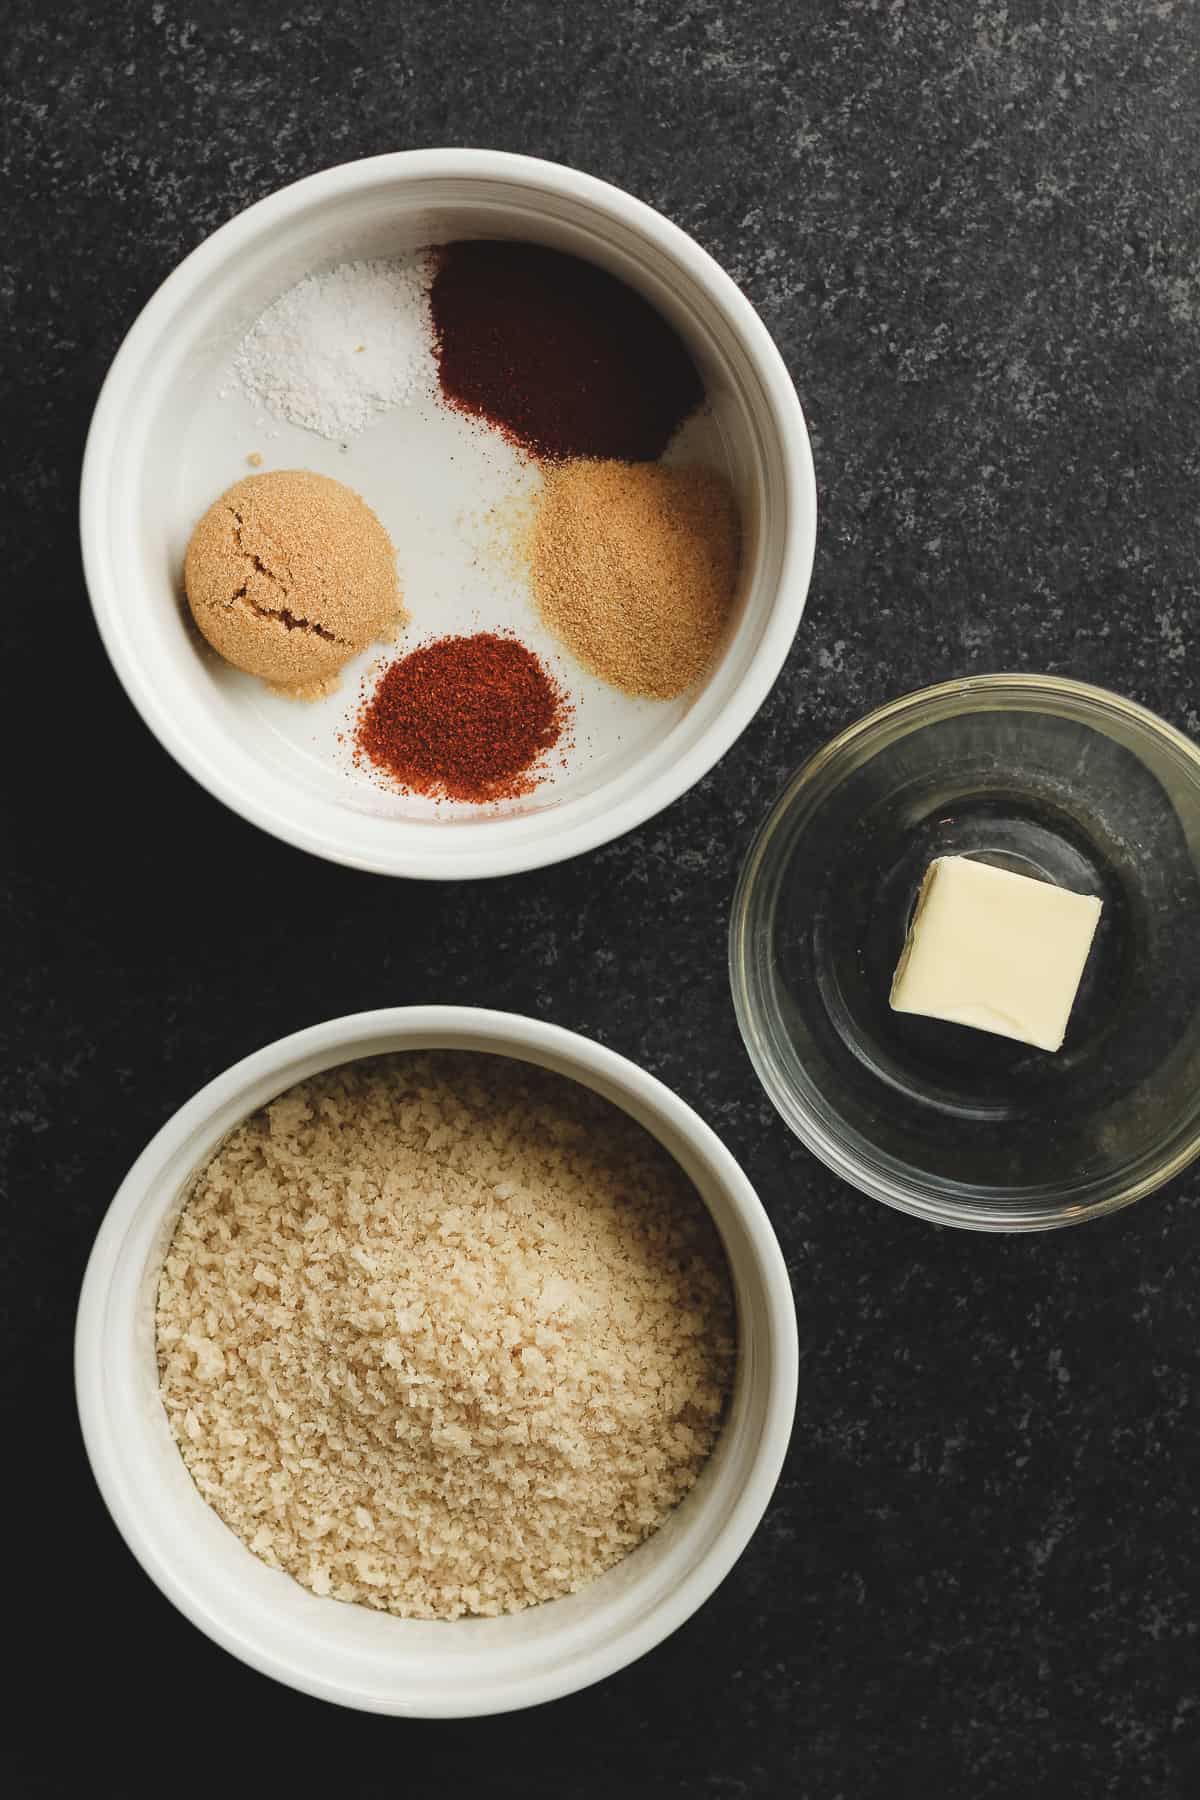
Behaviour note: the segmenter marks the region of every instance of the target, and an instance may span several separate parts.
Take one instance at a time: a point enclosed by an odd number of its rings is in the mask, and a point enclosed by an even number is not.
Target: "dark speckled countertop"
[[[1013,1241],[947,1233],[887,1212],[826,1175],[777,1122],[740,1049],[727,990],[723,934],[736,871],[755,826],[790,771],[831,733],[894,693],[963,671],[1048,668],[1110,685],[1198,732],[1196,522],[1200,442],[1200,13],[1190,0],[698,0],[582,8],[529,0],[288,6],[10,0],[4,27],[4,593],[18,724],[6,790],[3,1310],[6,1492],[20,1501],[7,1541],[9,1620],[29,1690],[6,1730],[15,1793],[186,1791],[193,1763],[207,1791],[573,1797],[1174,1797],[1200,1792],[1200,1178],[1194,1175],[1119,1217],[1073,1232]],[[105,367],[142,302],[186,251],[243,206],[299,175],[363,153],[448,142],[535,152],[605,176],[666,211],[733,271],[784,349],[812,428],[823,515],[808,614],[783,678],[737,746],[686,800],[594,858],[492,885],[396,885],[308,860],[222,811],[167,760],[123,698],[90,626],[76,551],[75,494],[85,428]],[[145,1140],[202,1081],[268,1039],[340,1011],[435,998],[520,1009],[593,1035],[664,1077],[721,1132],[756,1182],[788,1255],[801,1328],[801,1402],[784,1481],[752,1547],[710,1604],[650,1657],[591,1691],[532,1714],[443,1727],[355,1717],[279,1689],[214,1649],[162,1600],[119,1542],[87,1475],[68,1390],[72,1312],[87,1250],[116,1183]]]

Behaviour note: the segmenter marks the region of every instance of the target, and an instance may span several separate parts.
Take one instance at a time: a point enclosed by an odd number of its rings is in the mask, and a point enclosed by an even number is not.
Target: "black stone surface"
[[[1200,1283],[1200,1182],[1195,1175],[1110,1222],[1030,1241],[948,1234],[888,1213],[826,1176],[776,1121],[740,1049],[726,987],[723,933],[736,870],[754,827],[787,774],[828,735],[889,695],[962,671],[1049,668],[1114,686],[1198,732],[1196,494],[1200,455],[1200,18],[1190,0],[814,0],[567,7],[540,0],[282,6],[9,0],[4,22],[4,606],[12,725],[6,790],[3,1344],[6,1612],[23,1684],[6,1724],[13,1792],[269,1791],[580,1797],[1187,1796],[1200,1784]],[[783,346],[808,414],[821,486],[821,538],[805,626],[769,704],[718,769],[666,815],[586,861],[491,885],[405,886],[324,866],[259,835],[211,801],[167,760],[119,692],[89,622],[74,533],[80,449],[100,378],[135,312],[182,255],[238,209],[297,176],[362,153],[449,142],[536,152],[606,176],[668,212],[734,272]],[[174,1614],[122,1547],[93,1489],[78,1441],[68,1376],[73,1307],[87,1251],[115,1185],[148,1136],[208,1077],[275,1035],[356,1007],[432,999],[505,1006],[562,1022],[637,1058],[694,1103],[744,1161],[775,1221],[792,1273],[803,1345],[801,1400],[788,1467],[762,1531],[713,1601],[653,1655],[591,1691],[530,1714],[443,1726],[357,1717],[293,1695],[237,1665]]]

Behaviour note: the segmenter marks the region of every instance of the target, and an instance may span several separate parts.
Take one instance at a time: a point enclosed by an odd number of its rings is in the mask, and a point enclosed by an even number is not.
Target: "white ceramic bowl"
[[[747,1544],[772,1494],[787,1447],[795,1405],[798,1355],[795,1313],[785,1263],[766,1214],[737,1162],[696,1114],[658,1081],[622,1057],[564,1029],[513,1015],[459,1007],[419,1007],[360,1014],[322,1024],[269,1045],[216,1078],[166,1123],[133,1166],[105,1217],[85,1275],[76,1332],[76,1385],[83,1437],[100,1490],[131,1551],[170,1600],[210,1637],[252,1666],[301,1691],[363,1710],[413,1716],[475,1716],[527,1706],[578,1690],[641,1656],[689,1617],[718,1585]],[[157,1387],[153,1311],[159,1271],[191,1178],[241,1119],[289,1086],[335,1064],[395,1050],[444,1047],[488,1051],[531,1061],[578,1080],[622,1107],[665,1145],[697,1187],[718,1226],[731,1268],[738,1312],[739,1358],[731,1409],[713,1456],[691,1492],[660,1531],[579,1594],[504,1618],[443,1623],[401,1620],[316,1595],[256,1559],[198,1495],[172,1438]]]
[[[143,309],[116,357],[96,407],[82,475],[81,524],[85,575],[103,641],[130,698],[161,743],[207,790],[266,831],[325,858],[382,873],[435,878],[502,875],[580,854],[634,827],[689,789],[738,738],[775,681],[801,619],[813,557],[817,502],[804,417],[787,371],[767,331],[737,286],[692,239],[649,207],[599,180],[548,162],[484,150],[428,150],[385,155],[321,172],[266,198],[217,231],[181,264]],[[708,680],[678,703],[630,702],[568,664],[571,689],[583,692],[574,753],[533,796],[483,815],[384,792],[353,769],[339,740],[367,654],[346,673],[339,696],[311,708],[281,699],[202,653],[181,606],[182,556],[194,522],[224,487],[247,472],[246,455],[263,452],[268,466],[308,466],[349,481],[373,504],[396,540],[416,633],[470,628],[494,606],[535,649],[547,648],[526,601],[524,617],[480,583],[478,546],[463,519],[486,472],[478,430],[445,408],[431,407],[425,436],[394,414],[345,448],[258,416],[232,376],[232,351],[265,304],[303,275],[349,258],[397,254],[434,242],[484,235],[542,242],[600,263],[646,295],[684,336],[706,381],[714,431],[742,508],[744,553],[734,630]],[[512,464],[513,483],[532,479],[497,433],[483,433]]]

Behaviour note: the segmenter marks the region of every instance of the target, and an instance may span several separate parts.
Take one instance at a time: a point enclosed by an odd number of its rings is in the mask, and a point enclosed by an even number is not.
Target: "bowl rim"
[[[790,1441],[797,1397],[799,1348],[796,1309],[784,1256],[766,1210],[741,1166],[710,1126],[673,1090],[628,1058],[572,1030],[517,1014],[468,1006],[431,1005],[388,1008],[340,1016],[275,1040],[226,1068],[177,1109],[151,1138],[122,1181],[98,1229],[81,1286],[74,1335],[74,1391],[85,1452],[103,1502],[127,1547],[164,1596],[204,1634],[250,1667],[311,1696],[361,1710],[404,1716],[469,1717],[524,1708],[580,1690],[646,1654],[687,1620],[713,1593],[748,1545],[775,1490]],[[518,1692],[490,1690],[485,1704],[473,1703],[468,1683],[439,1704],[405,1704],[402,1696],[357,1693],[249,1644],[222,1621],[149,1542],[141,1524],[138,1499],[117,1454],[105,1386],[104,1351],[109,1329],[110,1290],[128,1232],[166,1165],[184,1144],[234,1100],[276,1072],[284,1075],[300,1058],[325,1057],[324,1068],[338,1065],[337,1052],[373,1037],[381,1040],[378,1052],[358,1050],[343,1060],[386,1052],[384,1041],[401,1035],[412,1050],[492,1042],[500,1055],[529,1050],[537,1063],[547,1056],[613,1085],[683,1136],[711,1168],[752,1252],[770,1355],[762,1425],[747,1478],[709,1544],[681,1580],[624,1632],[597,1648],[581,1650],[542,1675],[521,1674]],[[177,1184],[154,1203],[160,1220],[178,1193]]]
[[[512,153],[471,148],[430,148],[391,152],[343,163],[303,177],[253,203],[211,233],[169,273],[130,325],[104,379],[89,427],[80,483],[79,521],[85,581],[100,638],[122,686],[144,723],[181,768],[232,811],[280,840],[332,862],[381,874],[427,879],[473,879],[515,874],[583,854],[641,825],[687,792],[726,754],[763,704],[783,667],[804,613],[815,551],[817,500],[812,454],[803,410],[784,360],[758,313],[728,273],[689,234],[646,203],[605,181],[562,164]],[[702,290],[734,330],[760,383],[778,445],[784,498],[777,587],[757,647],[727,704],[693,744],[648,782],[631,781],[612,807],[599,807],[574,823],[557,813],[532,835],[457,847],[452,867],[414,847],[386,859],[369,848],[330,843],[300,804],[293,810],[243,790],[234,772],[196,747],[177,721],[169,699],[135,657],[113,598],[116,586],[109,553],[108,477],[127,399],[147,355],[177,303],[258,236],[317,201],[406,180],[460,182],[466,180],[528,188],[585,205],[637,232]]]
[[[731,908],[728,944],[729,980],[742,1043],[768,1098],[794,1135],[832,1172],[873,1199],[928,1222],[980,1232],[1011,1233],[1063,1228],[1122,1210],[1179,1175],[1200,1156],[1200,1120],[1179,1146],[1109,1193],[1111,1181],[1095,1183],[1096,1198],[1055,1200],[1032,1188],[1028,1206],[1002,1215],[967,1198],[951,1201],[855,1152],[825,1126],[805,1097],[779,1074],[758,1014],[750,942],[751,910],[762,865],[776,830],[801,794],[854,748],[910,716],[932,713],[954,701],[1009,697],[1018,705],[1022,699],[1062,697],[1135,727],[1157,741],[1200,788],[1200,746],[1154,711],[1109,689],[1066,676],[1021,672],[1004,672],[956,678],[904,693],[853,722],[807,758],[785,784],[756,832],[741,867]]]

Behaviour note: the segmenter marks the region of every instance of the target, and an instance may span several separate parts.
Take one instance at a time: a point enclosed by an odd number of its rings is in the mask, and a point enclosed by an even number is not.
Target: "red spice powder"
[[[676,333],[645,299],[618,279],[588,262],[538,245],[475,239],[441,247],[430,297],[441,388],[449,404],[489,420],[519,446],[542,458],[590,457],[642,462],[658,459],[679,424],[703,400],[703,385],[689,354]]]
[[[529,794],[543,777],[535,766],[559,739],[572,714],[565,695],[534,653],[514,638],[490,633],[436,639],[389,665],[356,718],[354,763],[369,761],[410,792],[461,801],[486,802]]]

